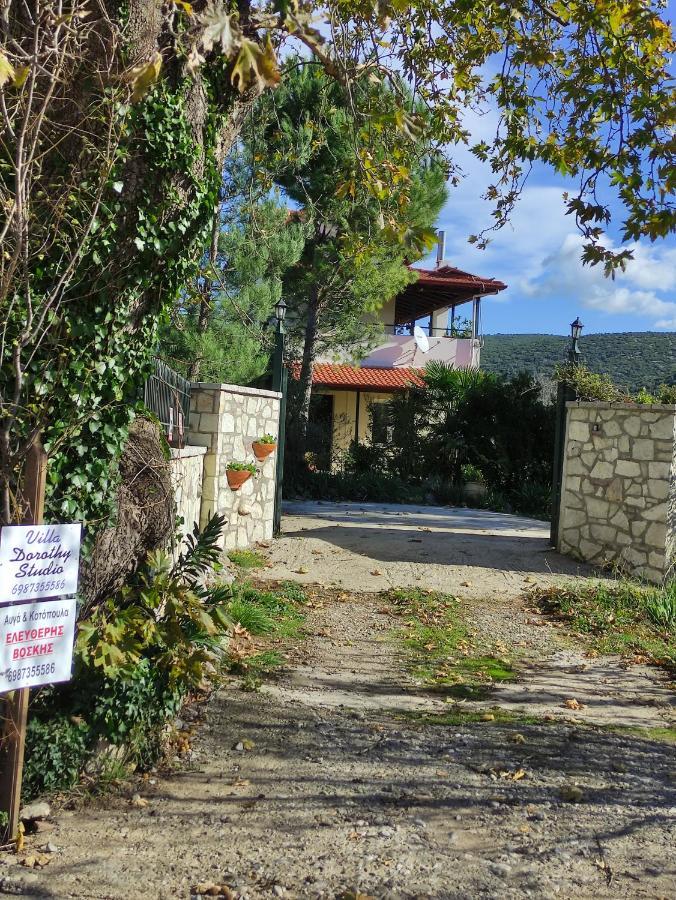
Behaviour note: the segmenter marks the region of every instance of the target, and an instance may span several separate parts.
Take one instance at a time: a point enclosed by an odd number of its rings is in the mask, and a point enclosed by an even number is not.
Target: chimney
[[[437,233],[437,250],[436,267],[438,268],[444,265],[446,245],[446,238],[445,231],[439,230]]]

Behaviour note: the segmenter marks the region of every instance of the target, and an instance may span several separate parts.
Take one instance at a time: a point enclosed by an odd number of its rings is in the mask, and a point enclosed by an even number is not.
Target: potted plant
[[[461,467],[461,476],[464,483],[463,490],[464,496],[467,501],[476,501],[481,500],[486,496],[487,488],[484,476],[481,470],[472,464],[467,463]]]
[[[252,447],[254,454],[259,461],[265,460],[268,456],[274,452],[277,447],[276,439],[271,434],[265,434],[257,440],[252,443]]]
[[[253,475],[257,474],[257,467],[252,463],[233,462],[228,463],[226,470],[226,474],[229,486],[234,491],[239,490],[242,485]]]

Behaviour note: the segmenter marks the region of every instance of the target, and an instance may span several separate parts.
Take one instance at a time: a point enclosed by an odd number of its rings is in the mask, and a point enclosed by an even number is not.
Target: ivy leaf
[[[240,35],[239,28],[234,15],[229,13],[222,5],[214,5],[210,4],[204,14],[200,17],[200,21],[205,27],[202,37],[202,47],[206,52],[210,52],[216,43],[220,43],[224,55],[228,57],[233,55],[239,43]]]
[[[259,87],[271,86],[278,83],[280,78],[273,47],[269,38],[263,47],[248,39],[244,38],[231,75],[231,82],[240,92],[244,92],[254,81],[258,82]]]
[[[14,68],[8,59],[2,51],[0,51],[0,89],[9,81],[13,81],[15,77],[15,72]]]

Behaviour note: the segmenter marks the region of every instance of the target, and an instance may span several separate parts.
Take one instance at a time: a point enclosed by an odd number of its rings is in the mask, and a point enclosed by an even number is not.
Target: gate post
[[[566,406],[567,401],[574,399],[574,395],[567,383],[559,380],[557,388],[554,447],[553,474],[552,479],[552,510],[550,528],[550,543],[554,548],[558,543],[563,467],[565,448],[567,411]]]

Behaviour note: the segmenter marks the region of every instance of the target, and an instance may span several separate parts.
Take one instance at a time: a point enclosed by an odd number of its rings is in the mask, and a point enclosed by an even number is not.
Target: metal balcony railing
[[[153,372],[144,384],[143,400],[146,407],[159,419],[169,446],[181,448],[185,446],[185,438],[189,424],[191,383],[161,360],[155,358]]]

